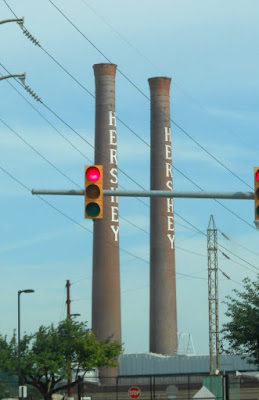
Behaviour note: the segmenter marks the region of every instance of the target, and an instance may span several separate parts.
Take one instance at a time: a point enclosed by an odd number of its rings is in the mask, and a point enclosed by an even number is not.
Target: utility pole
[[[70,318],[71,314],[70,309],[71,300],[70,299],[70,287],[71,285],[69,280],[66,281],[67,294],[67,298],[66,302],[67,306],[67,318]],[[72,398],[73,396],[73,389],[71,385],[72,383],[72,370],[71,361],[70,364],[69,374],[68,383],[68,388],[67,393],[69,398]]]
[[[209,314],[209,341],[210,363],[210,374],[213,375],[220,370],[219,351],[219,320],[218,297],[218,252],[217,231],[213,215],[210,216],[209,225],[207,231],[207,239],[208,261],[208,292]],[[214,367],[214,357],[215,359],[215,370]]]
[[[71,285],[70,280],[67,280],[66,282],[67,296],[66,302],[67,308],[67,319],[72,317],[76,317],[81,315],[77,313],[72,313],[71,315],[71,311],[70,304],[71,306],[70,289]],[[68,391],[67,389],[68,398],[72,398],[73,400],[73,396],[72,377],[72,366],[70,362],[69,378],[68,379]]]
[[[70,302],[71,304],[70,295],[70,287],[71,285],[69,280],[66,281],[67,294],[67,298],[66,302],[67,306],[67,318],[70,318]]]

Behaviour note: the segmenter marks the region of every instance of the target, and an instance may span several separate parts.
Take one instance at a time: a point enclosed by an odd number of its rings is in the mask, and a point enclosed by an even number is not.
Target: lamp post
[[[34,293],[34,290],[30,289],[27,289],[23,290],[19,290],[18,293],[18,386],[20,387],[22,383],[21,374],[21,355],[20,336],[20,295],[23,293]]]

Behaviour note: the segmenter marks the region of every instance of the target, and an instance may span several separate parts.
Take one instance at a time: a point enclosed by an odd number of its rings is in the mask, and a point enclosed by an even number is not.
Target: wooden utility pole
[[[70,295],[70,287],[71,285],[69,280],[66,281],[67,294],[67,298],[66,302],[67,306],[67,318],[71,317],[70,316],[70,302],[71,304]]]
[[[70,297],[70,287],[71,285],[69,280],[66,281],[67,294],[67,298],[66,302],[67,306],[67,318],[70,318],[71,313],[70,310],[70,306],[71,302]],[[67,393],[69,398],[72,398],[73,396],[73,389],[71,385],[72,383],[72,367],[70,362],[69,378],[68,379],[68,389]]]

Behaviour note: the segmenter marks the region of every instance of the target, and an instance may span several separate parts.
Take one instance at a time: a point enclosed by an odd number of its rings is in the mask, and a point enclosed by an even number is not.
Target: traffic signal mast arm
[[[85,197],[85,218],[90,219],[96,219],[103,218],[103,196],[140,197],[155,197],[178,198],[192,198],[223,199],[254,200],[255,214],[255,220],[254,222],[257,229],[259,229],[259,167],[254,167],[254,192],[244,192],[240,191],[236,192],[220,192],[194,191],[154,190],[133,191],[121,190],[103,190],[103,165],[89,165],[85,167],[85,190],[64,190],[32,189],[32,194],[41,195],[80,195]]]
[[[229,199],[233,199],[254,200],[255,196],[254,192],[223,192],[219,191],[217,192],[199,191],[201,192],[193,191],[180,191],[146,190],[140,191],[128,190],[103,190],[103,196],[110,196],[133,197],[157,197],[190,198],[196,198]],[[32,189],[32,194],[37,195],[78,195],[84,196],[86,191],[82,190],[62,190],[40,189]]]

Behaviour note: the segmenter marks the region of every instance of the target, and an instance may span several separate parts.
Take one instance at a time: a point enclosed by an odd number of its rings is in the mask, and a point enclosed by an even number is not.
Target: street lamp
[[[34,290],[30,289],[27,289],[23,290],[19,290],[18,293],[18,386],[20,387],[22,383],[21,374],[21,357],[20,338],[20,295],[23,293],[34,293]]]

